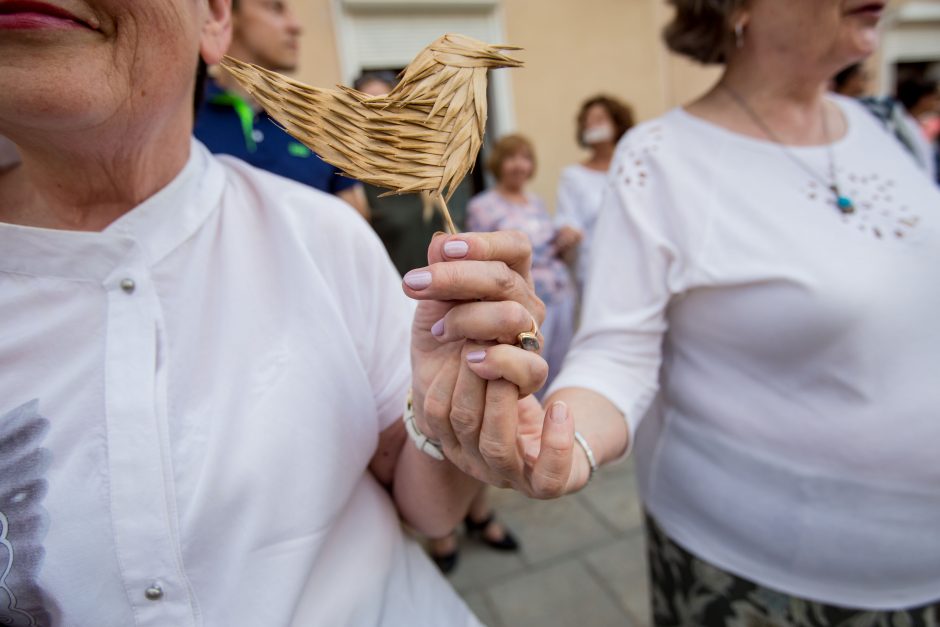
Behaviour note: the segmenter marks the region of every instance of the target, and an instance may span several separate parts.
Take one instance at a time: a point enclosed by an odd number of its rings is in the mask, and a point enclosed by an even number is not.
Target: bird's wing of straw
[[[401,194],[425,191],[448,200],[474,163],[481,147],[486,120],[487,70],[482,59],[460,57],[448,47],[445,37],[418,55],[404,72],[401,83],[388,96],[375,98],[349,88],[329,89],[315,88],[262,68],[227,57],[222,64],[286,131],[351,177]],[[442,65],[438,58],[463,65]]]

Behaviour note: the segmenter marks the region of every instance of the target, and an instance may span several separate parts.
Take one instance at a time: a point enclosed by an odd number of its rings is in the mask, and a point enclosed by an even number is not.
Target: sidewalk
[[[491,490],[492,500],[500,518],[513,530],[522,543],[522,553],[504,555],[461,540],[460,563],[450,579],[481,620],[490,627],[648,627],[650,623],[647,594],[645,550],[643,544],[642,515],[637,497],[632,462],[599,471],[588,490],[556,501],[533,501],[510,491]]]

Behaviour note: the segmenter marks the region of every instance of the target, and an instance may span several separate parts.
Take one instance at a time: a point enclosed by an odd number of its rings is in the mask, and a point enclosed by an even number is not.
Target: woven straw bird
[[[462,35],[448,34],[440,38],[421,51],[402,73],[400,83],[386,96],[373,97],[350,88],[324,89],[312,87],[270,71],[227,57],[221,63],[286,131],[349,176],[399,194],[427,192],[441,209],[449,232],[457,232],[446,206],[457,186],[472,167],[482,145],[487,113],[487,69],[522,66],[521,62],[505,55],[500,51],[519,50],[516,46],[490,45]]]

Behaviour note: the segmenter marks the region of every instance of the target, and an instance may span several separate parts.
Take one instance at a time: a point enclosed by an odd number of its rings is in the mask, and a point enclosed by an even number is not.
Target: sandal
[[[519,543],[509,529],[503,526],[503,533],[501,538],[497,540],[492,539],[486,535],[486,529],[495,522],[495,514],[491,512],[483,521],[475,521],[469,515],[465,518],[464,523],[466,528],[467,536],[475,539],[498,551],[513,552],[519,549]]]

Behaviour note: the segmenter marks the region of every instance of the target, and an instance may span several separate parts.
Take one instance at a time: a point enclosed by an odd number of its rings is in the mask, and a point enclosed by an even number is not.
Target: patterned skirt
[[[647,515],[646,524],[653,622],[658,627],[940,627],[940,603],[911,609],[891,611],[873,611],[843,608],[793,597],[728,573],[692,555],[669,538],[651,517]]]

